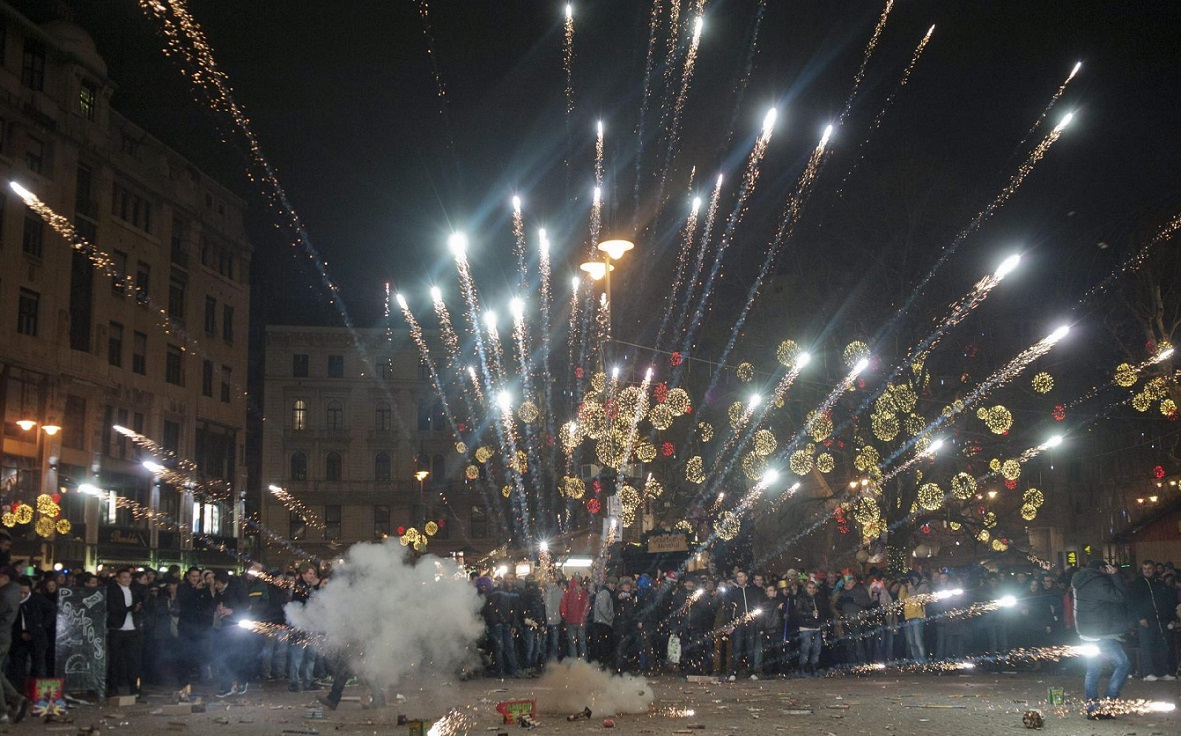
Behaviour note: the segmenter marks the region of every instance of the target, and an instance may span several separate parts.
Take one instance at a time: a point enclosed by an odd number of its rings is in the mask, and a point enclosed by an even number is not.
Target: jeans
[[[907,620],[904,625],[904,630],[906,639],[908,655],[910,659],[921,664],[926,661],[926,654],[923,635],[924,631],[925,619],[921,618]]]
[[[1123,687],[1126,683],[1131,666],[1130,662],[1119,641],[1115,639],[1103,639],[1095,642],[1099,649],[1099,655],[1088,657],[1084,683],[1085,699],[1090,703],[1098,700],[1098,686],[1101,669],[1105,661],[1110,661],[1114,666],[1114,670],[1110,678],[1105,695],[1108,699],[1118,698]]]
[[[893,659],[894,646],[894,628],[888,625],[883,625],[875,631],[873,660],[880,663],[884,663]]]
[[[540,649],[542,645],[542,638],[536,628],[526,625],[523,629],[524,659],[524,665],[526,669],[532,669],[537,666],[540,656]]]
[[[988,651],[992,653],[1002,654],[1009,651],[1008,635],[1008,631],[1006,622],[999,620],[985,621]]]
[[[813,667],[817,666],[823,644],[822,633],[820,630],[808,630],[802,629],[799,633],[800,648],[799,665],[801,669],[809,665]]]
[[[752,626],[745,625],[736,627],[731,637],[733,650],[733,665],[730,673],[735,675],[740,667],[741,660],[745,659],[752,675],[762,671],[762,649],[760,632]]]
[[[307,645],[292,643],[289,648],[288,661],[288,678],[292,687],[307,687],[312,683],[317,655],[315,648]]]
[[[263,636],[259,652],[259,673],[261,677],[269,679],[287,670],[288,645],[279,641],[277,637]]]
[[[577,625],[566,623],[567,645],[567,657],[579,658],[585,660],[587,659],[587,633],[585,624]]]
[[[516,643],[512,634],[512,627],[508,624],[493,624],[490,628],[489,633],[492,640],[495,672],[495,676],[502,677],[506,675],[513,677],[519,676],[520,672],[517,656]]]
[[[546,636],[545,658],[546,662],[556,662],[559,658],[560,652],[561,630],[561,624],[547,625]]]

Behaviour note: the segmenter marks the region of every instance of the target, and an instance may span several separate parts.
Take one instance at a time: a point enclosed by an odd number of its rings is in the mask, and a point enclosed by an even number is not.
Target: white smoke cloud
[[[544,675],[539,679],[532,697],[536,699],[538,710],[545,713],[574,714],[589,706],[593,717],[647,713],[653,701],[654,695],[652,689],[643,678],[630,675],[614,675],[582,660],[568,659],[560,664],[548,664]]]
[[[454,562],[426,555],[415,564],[405,560],[406,549],[392,539],[379,543],[354,544],[346,554],[343,564],[337,565],[327,586],[315,593],[306,605],[288,604],[286,611],[290,625],[322,636],[325,650],[344,654],[356,674],[383,687],[395,685],[405,676],[451,675],[474,656],[474,644],[485,628],[478,614],[482,603],[474,588],[460,575]]]

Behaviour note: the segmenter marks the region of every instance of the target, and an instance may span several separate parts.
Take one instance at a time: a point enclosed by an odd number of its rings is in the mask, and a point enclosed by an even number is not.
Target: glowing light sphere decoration
[[[755,453],[764,457],[771,455],[777,449],[777,441],[773,433],[767,429],[760,429],[755,434],[753,440],[753,445]]]
[[[692,483],[697,484],[703,483],[705,479],[703,460],[701,456],[695,455],[688,460],[685,467],[685,472],[686,480]]]
[[[669,403],[653,406],[648,414],[648,420],[655,429],[662,431],[669,429],[672,426],[676,416]]]
[[[748,362],[741,362],[736,369],[736,374],[740,381],[745,382],[749,382],[753,380],[754,376],[754,368],[752,364]]]
[[[917,502],[922,509],[929,511],[934,511],[938,509],[943,505],[944,495],[942,490],[937,483],[929,482],[921,485],[918,490],[916,497]]]
[[[1014,459],[1007,459],[1000,464],[1000,471],[1002,475],[1006,480],[1015,481],[1021,476],[1021,463]]]
[[[637,460],[644,463],[650,463],[656,459],[657,453],[657,448],[647,439],[637,440],[635,447],[634,454]]]
[[[1125,362],[1118,365],[1115,370],[1113,378],[1114,382],[1119,386],[1125,388],[1129,388],[1137,383],[1138,377],[1138,373],[1133,365]]]
[[[747,478],[751,480],[760,480],[766,472],[767,462],[766,458],[754,452],[750,452],[744,456],[741,463],[743,471]]]
[[[927,422],[922,416],[915,414],[909,414],[904,421],[904,427],[908,435],[912,436],[918,436],[926,428]]]
[[[492,456],[492,452],[490,448],[482,446],[475,451],[475,459],[482,464],[487,462]]]
[[[991,534],[988,529],[980,529],[976,536],[976,539],[981,542],[987,542],[991,539]]]
[[[729,511],[724,511],[714,523],[715,532],[719,538],[728,541],[732,540],[736,538],[741,528],[740,519],[733,513]]]
[[[669,391],[666,403],[676,416],[683,416],[691,409],[691,397],[685,389],[678,387]]]
[[[804,476],[811,472],[814,466],[814,462],[812,456],[806,450],[797,450],[790,455],[789,462],[789,467],[792,472],[800,476]]]
[[[842,359],[846,367],[852,369],[862,360],[870,357],[870,350],[867,344],[861,341],[853,341],[846,346],[842,353]]]
[[[585,495],[586,485],[584,481],[580,478],[572,476],[565,476],[563,484],[563,491],[565,496],[574,500],[579,500]]]
[[[698,434],[702,442],[707,442],[711,441],[714,435],[714,430],[712,424],[703,421],[698,424]]]
[[[892,413],[876,413],[871,416],[871,429],[875,437],[882,442],[891,442],[899,434],[900,428],[900,424],[898,418]]]
[[[1028,488],[1023,494],[1023,504],[1031,506],[1036,509],[1041,507],[1045,501],[1043,492],[1036,488]]]
[[[963,500],[969,499],[976,493],[977,487],[977,481],[968,473],[961,472],[953,476],[951,483],[952,494],[958,499]]]
[[[801,349],[795,341],[788,339],[781,342],[776,350],[776,358],[779,363],[787,367],[793,367],[801,352]]]
[[[1034,391],[1041,394],[1045,394],[1049,392],[1053,389],[1054,383],[1053,377],[1047,372],[1039,372],[1032,377],[1031,381],[1031,385]]]
[[[465,455],[468,450],[466,443],[459,441],[455,443],[455,449],[458,454]]]
[[[539,407],[532,401],[524,401],[518,409],[518,416],[523,423],[530,424],[536,422],[540,415]]]
[[[1139,412],[1146,412],[1151,408],[1152,402],[1148,395],[1142,392],[1134,395],[1131,402],[1132,407]]]
[[[1028,503],[1021,506],[1020,510],[1020,514],[1023,519],[1027,521],[1032,521],[1037,518],[1038,508]]]
[[[816,457],[815,466],[818,471],[824,474],[832,473],[835,468],[835,458],[829,453],[821,453]]]

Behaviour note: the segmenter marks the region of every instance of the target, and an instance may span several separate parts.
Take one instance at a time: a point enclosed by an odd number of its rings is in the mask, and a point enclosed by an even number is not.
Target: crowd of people
[[[779,576],[733,568],[727,575],[706,571],[679,575],[676,571],[604,578],[600,583],[578,574],[543,576],[472,576],[484,604],[486,673],[499,677],[533,677],[548,663],[568,657],[584,658],[620,672],[709,675],[732,681],[740,677],[811,676],[835,668],[892,663],[923,665],[974,658],[982,667],[1045,666],[1048,658],[1008,656],[1012,653],[1078,643],[1070,581],[1077,571],[1052,572],[1036,569],[999,573],[980,568],[963,571],[918,569],[894,576],[873,567],[866,572],[789,570]],[[1181,578],[1171,563],[1144,562],[1128,582],[1123,621],[1128,623],[1124,643],[1138,654],[1140,676],[1149,681],[1175,679],[1181,631],[1176,627],[1181,607]]]
[[[893,576],[873,567],[866,572],[789,570],[778,576],[742,570],[608,576],[597,582],[577,573],[524,576],[471,573],[487,632],[478,645],[481,661],[466,676],[534,677],[549,664],[567,658],[587,659],[617,672],[704,675],[727,679],[817,675],[830,669],[891,663],[922,666],[965,659],[999,668],[1044,660],[1009,656],[1013,652],[1090,641],[1117,667],[1107,694],[1119,695],[1123,675],[1134,669],[1145,681],[1174,680],[1181,641],[1181,577],[1172,564],[1144,561],[1134,568],[1092,567],[1058,573],[1036,569],[999,573],[980,568],[963,571],[917,569]],[[285,680],[290,691],[331,689],[322,700],[334,708],[350,675],[347,663],[318,652],[314,642],[288,626],[288,606],[305,604],[329,581],[331,570],[305,561],[283,572],[255,567],[238,576],[227,570],[122,568],[101,573],[48,571],[28,577],[0,563],[0,660],[4,660],[3,694],[8,710],[0,719],[22,720],[30,705],[22,693],[27,678],[54,677],[57,595],[62,586],[106,590],[107,694],[127,693],[142,699],[145,685],[156,685],[183,701],[197,684],[221,697],[246,693],[253,682]],[[1088,671],[1086,691],[1093,700],[1099,674]]]

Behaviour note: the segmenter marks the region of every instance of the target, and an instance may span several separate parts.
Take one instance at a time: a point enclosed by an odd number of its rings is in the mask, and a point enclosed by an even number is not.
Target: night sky
[[[445,237],[454,229],[467,230],[485,291],[506,293],[511,282],[509,199],[516,191],[524,200],[529,231],[548,226],[559,258],[577,261],[586,231],[595,120],[607,125],[608,222],[625,231],[632,221],[635,131],[643,88],[648,2],[575,2],[574,113],[568,140],[563,116],[562,2],[436,2],[429,5],[435,56],[446,94],[441,114],[418,2],[222,1],[191,4],[283,184],[359,324],[379,317],[387,278],[427,311],[426,287],[438,280],[454,291]],[[1176,39],[1181,7],[1177,2],[947,2],[900,0],[891,16],[850,113],[785,263],[845,270],[847,288],[872,286],[872,269],[831,251],[833,228],[879,217],[878,211],[906,212],[911,203],[898,200],[917,163],[932,173],[934,199],[951,192],[963,206],[937,225],[905,278],[920,276],[959,227],[994,196],[1023,157],[1013,151],[1077,60],[1084,65],[1038,135],[1044,135],[1067,110],[1077,119],[1004,211],[968,241],[941,277],[952,291],[972,282],[1015,246],[1031,258],[1023,289],[1075,298],[1119,263],[1130,244],[1179,206],[1181,76]],[[703,195],[719,170],[735,180],[767,107],[777,105],[781,116],[747,220],[736,243],[734,277],[742,280],[743,264],[760,258],[775,221],[822,129],[840,113],[882,4],[769,1],[748,86],[738,106],[736,88],[747,57],[755,2],[717,0],[708,4],[697,70],[683,116],[682,145],[666,190],[668,214],[653,221],[654,172],[664,148],[646,148],[643,224],[659,233],[681,221],[689,198],[687,168],[696,163]],[[244,158],[220,140],[226,123],[198,104],[173,62],[163,56],[157,28],[132,0],[66,2],[94,37],[118,86],[114,107],[216,175],[248,201],[255,254],[253,278],[265,320],[302,318],[325,298],[317,277],[274,230],[263,199],[246,180]],[[868,144],[844,201],[833,194],[922,35],[933,22],[938,26],[928,49]],[[654,244],[646,257],[673,257]]]

